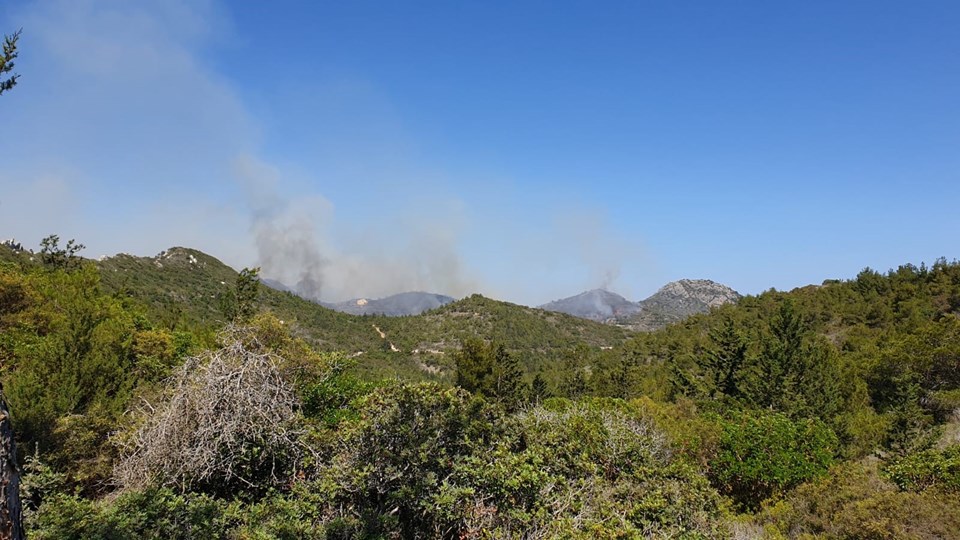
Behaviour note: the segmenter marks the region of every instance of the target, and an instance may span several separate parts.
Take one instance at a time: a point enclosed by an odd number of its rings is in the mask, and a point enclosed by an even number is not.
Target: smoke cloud
[[[348,226],[340,235],[334,233],[334,204],[318,195],[288,199],[281,196],[278,189],[282,182],[282,174],[278,169],[250,156],[242,156],[235,161],[233,169],[247,196],[250,215],[250,230],[263,276],[291,286],[298,294],[313,300],[336,301],[359,297],[378,297],[406,291],[421,290],[459,296],[475,291],[479,285],[477,280],[469,276],[458,250],[458,222],[463,211],[458,205],[432,206],[429,212],[419,212],[420,205],[413,205],[410,211],[401,210],[383,220],[370,216],[371,229],[357,230]]]
[[[4,166],[0,173],[0,238],[15,237],[30,246],[52,233],[84,242],[91,257],[124,252],[149,256],[173,246],[195,247],[235,267],[261,266],[263,276],[288,284],[307,298],[334,301],[420,290],[460,297],[475,292],[519,302],[537,303],[587,287],[617,287],[624,262],[631,260],[625,243],[613,236],[601,212],[580,208],[567,212],[546,196],[527,206],[514,202],[531,198],[523,183],[461,168],[449,172],[418,152],[417,137],[409,133],[390,100],[368,81],[321,80],[277,91],[284,103],[261,120],[244,99],[242,82],[225,77],[209,61],[212,47],[232,39],[227,5],[212,1],[162,0],[136,2],[55,0],[0,5],[9,29],[25,27],[17,69],[22,76],[20,86],[2,97],[4,118],[18,133],[4,142]]]

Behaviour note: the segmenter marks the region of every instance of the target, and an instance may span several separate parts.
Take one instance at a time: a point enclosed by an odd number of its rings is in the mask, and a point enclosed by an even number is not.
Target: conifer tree
[[[717,392],[732,398],[740,397],[741,391],[740,386],[747,357],[747,344],[738,330],[732,317],[727,316],[723,321],[720,327],[714,329],[709,333],[713,345],[706,350],[702,358],[702,365],[710,379],[710,397],[714,397]]]
[[[11,35],[4,36],[2,51],[2,55],[0,55],[0,94],[14,87],[18,83],[19,74],[14,74],[3,78],[14,69],[14,60],[18,57],[17,45],[21,32],[19,29]]]

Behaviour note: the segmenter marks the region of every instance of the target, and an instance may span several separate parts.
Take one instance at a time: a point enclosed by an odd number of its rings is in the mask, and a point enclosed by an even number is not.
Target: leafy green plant
[[[901,489],[913,491],[921,491],[933,488],[943,491],[956,493],[960,491],[960,444],[955,444],[941,450],[932,449],[910,454],[891,463],[884,470],[884,474]]]
[[[729,495],[743,508],[754,509],[765,499],[783,494],[788,489],[806,481],[822,476],[833,462],[838,446],[837,436],[822,422],[812,419],[794,421],[780,413],[761,411],[746,411],[731,414],[728,418],[720,419],[721,431],[717,455],[710,461],[710,474],[715,486],[723,493]]]

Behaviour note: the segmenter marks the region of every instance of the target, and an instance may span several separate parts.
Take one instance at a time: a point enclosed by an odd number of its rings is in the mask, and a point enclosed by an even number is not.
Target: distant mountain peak
[[[638,305],[617,294],[605,289],[593,289],[571,297],[558,300],[542,305],[539,309],[565,313],[581,318],[602,322],[636,313],[640,309]]]
[[[737,301],[742,297],[739,293],[727,286],[708,279],[681,279],[669,283],[660,288],[654,295],[643,302],[647,302],[651,300],[662,301],[667,298],[684,299],[701,303],[708,307],[716,307]]]
[[[391,316],[418,315],[426,311],[440,307],[453,302],[454,298],[444,295],[419,291],[411,291],[397,294],[378,299],[358,298],[341,302],[329,303],[320,303],[326,307],[346,313],[357,315],[373,314]]]
[[[560,312],[586,319],[602,322],[614,323],[640,330],[654,330],[683,319],[694,314],[707,312],[712,308],[738,301],[742,296],[728,286],[706,279],[681,279],[664,285],[653,296],[638,302],[632,302],[617,294],[604,289],[593,289],[574,296],[554,301],[540,306],[544,310]]]

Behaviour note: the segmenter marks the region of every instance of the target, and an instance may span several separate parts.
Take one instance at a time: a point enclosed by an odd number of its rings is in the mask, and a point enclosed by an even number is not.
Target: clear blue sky
[[[685,277],[715,279],[748,294],[853,276],[865,265],[880,269],[960,254],[960,3],[954,1],[690,2],[146,2],[65,0],[60,2],[5,2],[0,8],[0,32],[22,28],[19,86],[0,99],[6,133],[0,144],[0,234],[33,245],[51,231],[86,242],[90,256],[123,251],[149,255],[172,245],[196,246],[236,266],[260,264],[266,273],[293,283],[307,271],[320,275],[327,300],[423,288],[459,296],[473,291],[535,305],[603,284],[636,300],[668,281]]]

